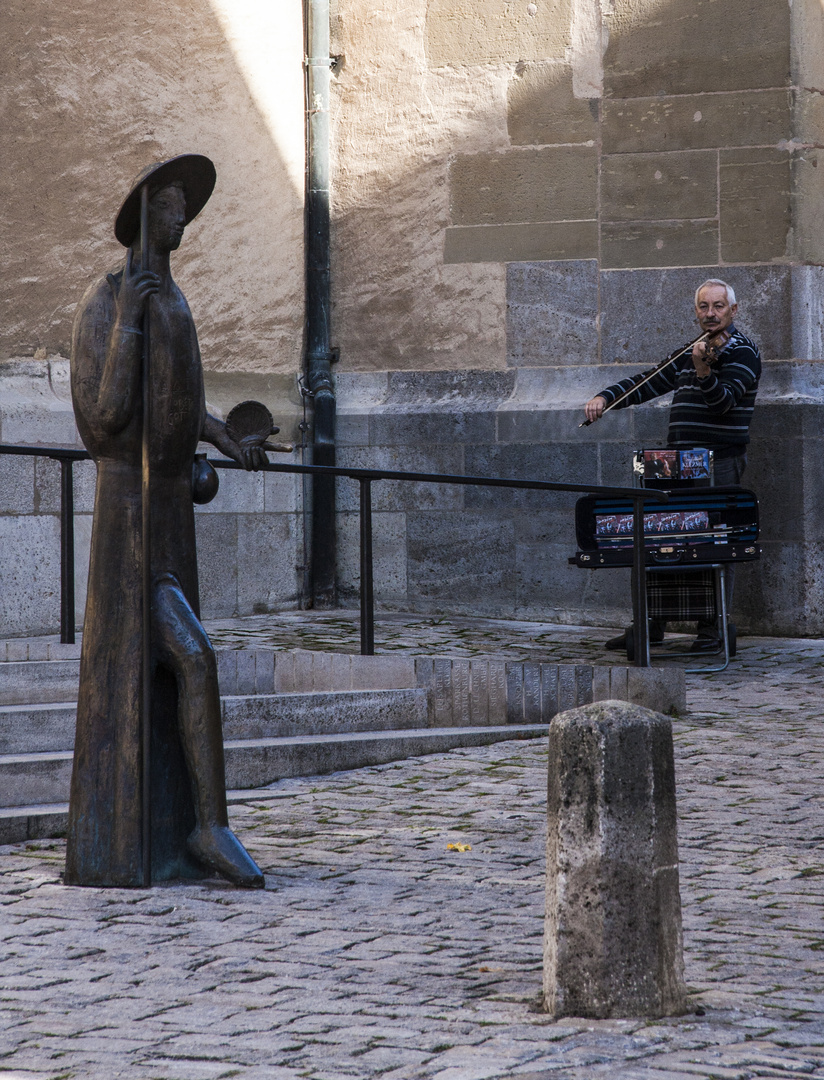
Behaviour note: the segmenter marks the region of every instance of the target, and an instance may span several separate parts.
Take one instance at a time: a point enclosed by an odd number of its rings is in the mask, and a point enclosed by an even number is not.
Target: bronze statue
[[[183,155],[143,170],[116,217],[115,235],[127,249],[125,267],[94,282],[80,303],[73,328],[71,377],[74,411],[81,436],[98,469],[70,804],[65,882],[73,885],[137,886],[178,877],[201,877],[213,871],[241,886],[263,887],[263,874],[228,827],[220,704],[215,654],[199,617],[192,479],[194,456],[201,438],[250,469],[260,468],[267,460],[261,446],[239,446],[222,422],[206,413],[201,361],[194,323],[184,296],[170,274],[170,253],[179,247],[185,228],[209,200],[216,179],[213,163],[201,155]],[[151,619],[144,623],[144,607],[150,607]]]

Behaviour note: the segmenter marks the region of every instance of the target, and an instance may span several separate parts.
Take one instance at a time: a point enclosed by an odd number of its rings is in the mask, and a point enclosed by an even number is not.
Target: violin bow
[[[673,352],[660,363],[646,376],[606,406],[603,411],[602,416],[615,407],[648,382],[656,375],[682,356],[696,344],[711,337],[711,332],[707,331],[703,333],[684,347]],[[579,424],[579,428],[589,426],[596,421],[587,419]]]

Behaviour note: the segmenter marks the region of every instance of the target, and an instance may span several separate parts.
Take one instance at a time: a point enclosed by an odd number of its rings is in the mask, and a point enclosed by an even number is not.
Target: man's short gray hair
[[[708,279],[696,288],[694,300],[695,304],[697,308],[699,295],[702,289],[708,286],[721,286],[725,288],[727,300],[730,305],[736,304],[736,297],[733,288],[726,282],[720,279]]]

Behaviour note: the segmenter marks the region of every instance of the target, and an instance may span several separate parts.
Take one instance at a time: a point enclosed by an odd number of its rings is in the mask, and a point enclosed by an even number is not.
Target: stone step
[[[427,727],[428,723],[427,693],[422,689],[398,689],[305,693],[226,696],[222,698],[224,739],[228,741],[316,735],[344,735],[348,733]]]
[[[504,740],[536,737],[549,731],[546,725],[508,725],[498,726],[430,728],[408,729],[400,731],[372,731],[347,734],[235,741],[225,742],[227,788],[260,787],[283,778],[320,774],[378,765],[424,754],[441,753],[459,747],[485,745]]]
[[[410,689],[425,690],[428,696],[431,722],[439,726],[474,726],[510,723],[548,723],[555,713],[599,700],[627,700],[664,713],[682,713],[686,707],[684,670],[671,666],[646,668],[532,661],[519,662],[490,657],[468,659],[424,656],[334,654],[301,650],[221,649],[217,653],[221,692],[225,696],[334,693]],[[38,659],[0,661],[0,704],[63,703],[76,700],[78,661],[64,658]]]
[[[258,790],[282,778],[321,774],[378,765],[419,755],[444,752],[461,747],[484,745],[507,740],[541,737],[547,734],[546,724],[473,727],[427,728],[249,740],[226,741],[226,769],[231,803],[281,795]],[[70,751],[21,755],[0,755],[0,789],[8,805],[0,810],[0,845],[28,840],[60,835],[65,832],[72,757]]]
[[[22,755],[41,752],[71,751],[74,744],[76,705],[73,701],[17,705],[0,705],[0,755]],[[6,802],[4,790],[0,786],[0,803]]]
[[[7,807],[18,807],[42,803],[54,803],[68,800],[73,754],[71,750],[24,753],[0,755],[0,800]]]
[[[427,727],[427,696],[424,690],[407,689],[380,691],[348,691],[335,693],[226,696],[222,698],[223,727],[224,739],[233,740],[328,734],[390,729]],[[44,752],[71,751],[74,744],[76,706],[72,701],[36,704],[0,706],[0,754],[13,755]],[[0,803],[5,801],[0,788]]]
[[[79,678],[79,659],[51,660],[16,661],[0,663],[0,706],[24,703],[47,703],[76,701]]]

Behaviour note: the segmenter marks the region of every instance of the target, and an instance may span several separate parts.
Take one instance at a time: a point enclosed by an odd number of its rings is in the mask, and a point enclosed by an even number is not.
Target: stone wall
[[[691,328],[690,293],[706,273],[735,279],[745,303],[769,303],[782,332],[763,341],[769,359],[821,359],[820,323],[798,299],[818,290],[818,280],[791,271],[824,260],[820,227],[822,114],[824,16],[817,0],[776,3],[772,0],[541,0],[535,3],[389,1],[376,18],[363,0],[338,0],[334,47],[340,54],[335,76],[334,241],[335,332],[343,370],[477,369],[594,363],[657,358]]]
[[[340,460],[364,465],[627,484],[631,450],[666,439],[666,409],[651,407],[613,415],[580,431],[581,404],[609,382],[657,361],[695,333],[691,294],[705,277],[724,277],[738,291],[741,327],[757,339],[766,363],[746,480],[762,498],[764,560],[740,570],[735,612],[740,627],[774,633],[824,634],[820,577],[822,517],[817,465],[824,401],[822,390],[824,261],[820,226],[824,15],[816,0],[552,0],[507,4],[486,0],[388,2],[378,15],[360,0],[339,0],[336,11],[334,246],[335,341],[340,347]],[[377,596],[387,606],[612,624],[624,623],[629,606],[628,572],[586,573],[565,562],[575,547],[571,498],[457,488],[407,487],[388,483],[375,486]],[[340,579],[343,598],[354,603],[358,587],[356,492],[340,483]]]
[[[0,132],[0,248],[0,357],[68,355],[73,309],[90,281],[122,259],[123,250],[113,236],[113,219],[136,174],[149,163],[183,152],[201,152],[215,160],[218,180],[211,202],[188,230],[173,270],[193,309],[206,367],[227,371],[298,371],[300,364],[303,312],[303,240],[304,106],[300,0],[261,5],[254,0],[166,0],[156,5],[124,0],[114,8],[84,0],[39,3],[11,0],[4,4],[0,52],[3,122]]]
[[[304,587],[302,485],[298,477],[286,474],[250,474],[237,470],[220,470],[220,490],[212,503],[196,509],[196,518],[202,610],[205,617],[231,616],[298,607]],[[0,456],[0,637],[57,633],[60,620],[60,465],[47,458]],[[71,406],[67,361],[57,356],[44,361],[20,358],[0,363],[0,443],[80,446]],[[292,377],[212,376],[206,379],[210,410],[218,414],[244,397],[254,396],[270,405],[285,439],[299,443],[298,416],[290,399]],[[76,604],[76,624],[81,629],[84,613],[96,470],[90,461],[74,464]],[[279,455],[280,461],[299,461],[299,449],[292,455]],[[203,445],[201,449],[218,456],[213,448]]]
[[[340,460],[364,465],[627,483],[631,450],[664,439],[665,410],[651,407],[611,417],[580,431],[580,404],[616,377],[659,359],[693,332],[691,294],[705,276],[726,277],[739,293],[742,326],[761,344],[766,372],[754,423],[749,482],[761,497],[766,557],[739,574],[738,623],[771,632],[824,634],[818,451],[823,417],[821,146],[824,142],[824,18],[819,0],[389,0],[337,0],[333,5],[333,344],[339,346]],[[6,12],[0,54],[8,106],[3,133],[0,357],[18,357],[0,371],[0,438],[6,441],[74,441],[63,376],[73,307],[89,280],[121,256],[110,226],[130,179],[145,162],[187,149],[208,153],[218,165],[218,188],[175,258],[175,272],[193,307],[216,407],[259,396],[282,421],[284,438],[298,438],[302,302],[303,89],[300,5],[293,0],[169,0],[161,17],[131,0],[112,13],[74,0],[38,13],[14,0]],[[613,624],[625,621],[629,593],[626,573],[588,574],[565,564],[573,550],[571,499],[386,484],[376,486],[377,599],[388,606]],[[198,515],[206,612],[224,614],[298,604],[304,562],[302,485],[225,474],[220,500]],[[0,462],[1,620],[5,632],[26,633],[53,627],[57,564],[56,465],[6,459]],[[339,570],[342,600],[355,603],[358,582],[356,492],[341,480]],[[88,545],[91,472],[78,467],[78,564]]]
[[[572,368],[520,368],[502,371],[339,374],[341,464],[626,486],[631,483],[631,450],[663,444],[668,410],[663,406],[620,411],[583,430],[579,403],[588,389],[633,370],[629,365]],[[567,563],[576,550],[573,495],[380,481],[373,485],[375,601],[391,609],[558,621],[586,625],[619,626],[627,623],[631,606],[629,569],[583,570]],[[767,366],[753,428],[747,483],[761,498],[762,561],[738,567],[733,615],[740,631],[807,636],[824,635],[824,491],[821,480],[824,365],[808,362],[773,362]],[[340,579],[343,602],[356,604],[359,587],[357,485],[340,480]]]

